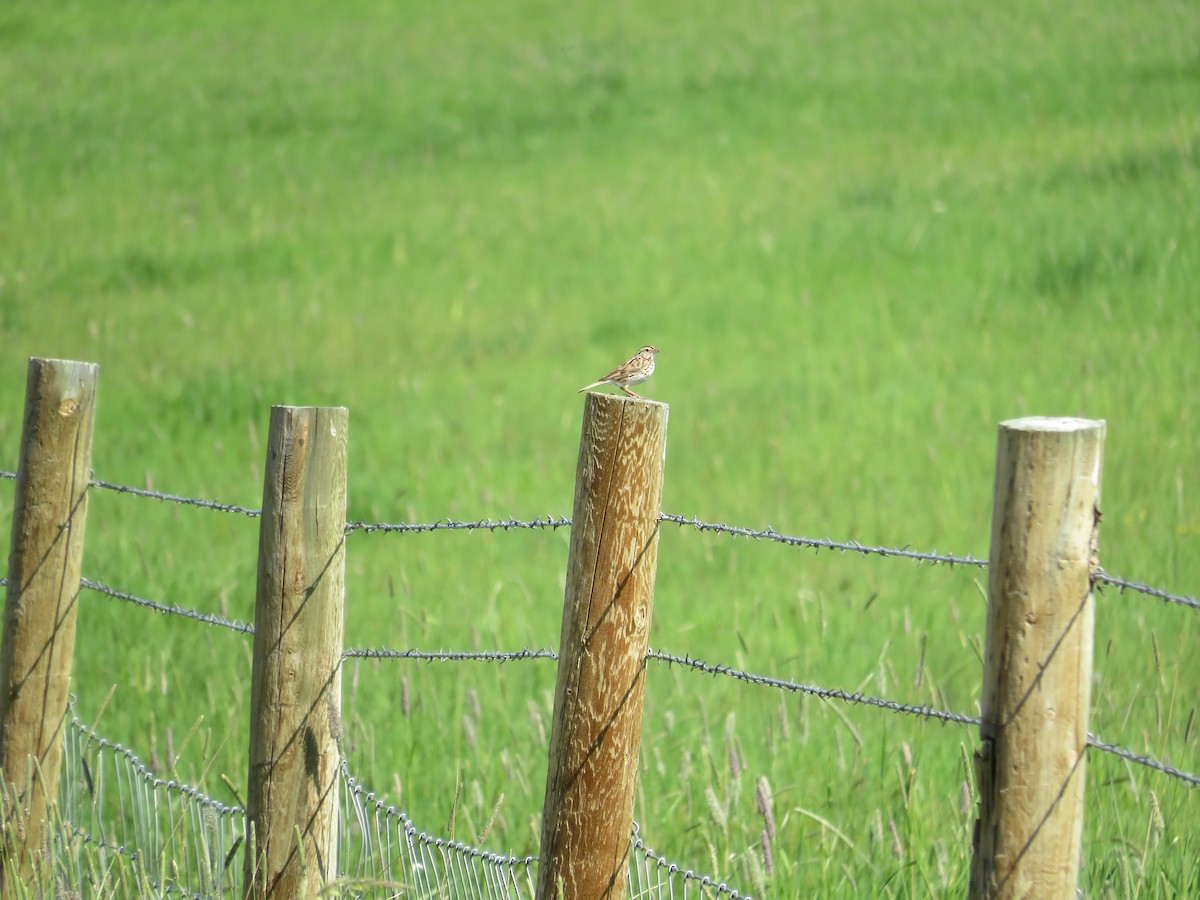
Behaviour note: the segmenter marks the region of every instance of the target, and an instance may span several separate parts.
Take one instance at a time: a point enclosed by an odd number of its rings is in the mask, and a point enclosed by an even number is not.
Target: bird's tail
[[[581,393],[584,392],[592,388],[600,386],[606,383],[605,381],[599,381],[588,385],[582,388],[577,392]]]

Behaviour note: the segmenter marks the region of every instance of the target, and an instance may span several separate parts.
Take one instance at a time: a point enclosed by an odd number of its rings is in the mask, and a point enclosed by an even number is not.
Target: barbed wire
[[[827,700],[836,700],[934,720],[945,724],[980,725],[980,717],[949,712],[922,705],[907,704],[839,689],[831,689],[749,672],[729,666],[709,663],[696,658],[649,649],[645,658],[705,674],[724,676],[746,683],[775,688],[790,693],[801,693]],[[342,659],[377,659],[457,662],[461,661],[508,662],[541,659],[557,661],[559,654],[549,648],[512,651],[393,650],[384,648],[349,648],[343,652]],[[83,578],[80,585],[92,591],[167,615],[174,615],[247,634],[253,634],[254,626],[215,615],[151,601]],[[1087,743],[1099,750],[1180,780],[1191,786],[1200,786],[1200,777],[1115,744],[1108,743],[1090,734]],[[0,578],[0,586],[7,585],[7,578]]]
[[[790,693],[801,693],[827,700],[836,700],[934,720],[945,724],[980,725],[980,717],[949,712],[922,705],[907,704],[839,689],[831,689],[749,672],[724,665],[708,663],[700,659],[649,649],[645,658],[705,674],[725,676],[746,683],[775,688]],[[560,655],[548,648],[513,651],[392,650],[384,648],[349,648],[342,653],[342,659],[413,660],[429,662],[479,661],[500,663],[539,659],[556,661]],[[215,615],[148,600],[83,578],[80,585],[98,593],[164,614],[177,616],[246,634],[254,634],[254,626]],[[1093,735],[1089,735],[1088,743],[1097,749],[1183,781],[1191,786],[1200,786],[1200,777],[1117,745],[1105,742]],[[7,578],[0,578],[0,586],[7,585]]]
[[[555,529],[572,526],[572,519],[568,517],[547,516],[524,521],[513,518],[499,520],[485,519],[470,521],[457,521],[449,519],[430,523],[387,523],[383,522],[371,523],[360,521],[346,524],[345,529],[347,534],[358,531],[365,533],[424,533],[444,530],[449,531],[463,530],[468,532],[482,530],[494,531],[499,530],[507,531],[515,529]]]
[[[208,625],[225,628],[244,634],[254,634],[254,626],[215,614],[205,613],[175,605],[169,605],[156,602],[107,586],[86,578],[80,578],[81,586],[91,591],[166,615],[173,615],[201,622]]]
[[[1149,756],[1139,754],[1115,744],[1110,744],[1101,740],[1098,736],[1089,733],[1087,742],[1089,746],[1142,766],[1152,769],[1182,781],[1192,787],[1200,787],[1200,776],[1194,775],[1156,760]]]
[[[792,693],[802,693],[830,700],[838,700],[936,720],[944,724],[949,723],[979,726],[982,718],[943,711],[920,705],[910,705],[836,689],[828,689],[742,671],[728,666],[710,664],[687,656],[679,656],[649,649],[646,658],[664,662],[670,665],[680,665],[705,674],[721,675],[745,682],[776,688]],[[1122,747],[1104,742],[1094,735],[1089,735],[1088,744],[1100,750],[1181,780],[1192,786],[1200,786],[1200,777]]]
[[[776,688],[791,693],[801,693],[829,700],[840,700],[850,704],[859,704],[887,710],[936,720],[941,722],[968,725],[980,725],[980,718],[938,710],[927,706],[905,704],[838,689],[830,689],[747,672],[728,666],[710,664],[698,659],[649,649],[646,658],[684,667],[706,674],[727,676],[747,683]]]
[[[146,489],[141,489],[100,480],[92,478],[90,486],[119,493],[155,499],[160,501],[238,514],[250,517],[261,517],[261,510],[209,500],[191,498],[183,496]]]
[[[969,556],[961,556],[932,552],[913,551],[906,547],[896,548],[866,545],[853,541],[838,541],[830,539],[809,538],[782,534],[769,527],[762,530],[711,522],[664,513],[660,515],[659,521],[691,527],[702,532],[714,532],[734,537],[745,537],[757,540],[767,540],[787,545],[818,550],[829,550],[887,557],[897,557],[938,564],[971,566],[985,568],[989,562]]]
[[[469,661],[506,662],[536,659],[558,660],[559,656],[557,652],[549,649],[532,650],[527,648],[516,652],[488,651],[463,652],[453,651],[423,651],[412,649],[403,651],[383,649],[350,648],[343,652],[343,659],[359,658],[365,659],[416,660],[428,662],[443,661]]]
[[[904,547],[871,546],[855,541],[842,541],[782,534],[771,527],[760,529],[706,521],[663,512],[658,519],[662,522],[729,536],[769,541],[800,548],[905,559],[941,565],[986,568],[989,561],[971,556],[929,551],[917,551]],[[426,523],[352,522],[345,524],[346,533],[428,533],[438,531],[484,531],[534,529],[557,529],[573,525],[570,517],[548,515],[528,520],[487,518],[467,521],[446,520]],[[261,518],[261,511],[236,505],[121,485],[93,478],[91,485],[97,488],[179,504]],[[1129,591],[1200,611],[1200,601],[1196,597],[1174,593],[1141,582],[1112,575],[1098,567],[1093,578],[1097,584],[1115,587],[1121,593]],[[18,473],[0,470],[0,479],[14,480]]]
[[[831,689],[748,672],[729,666],[708,663],[698,659],[649,649],[645,658],[671,665],[677,665],[704,674],[725,676],[747,683],[774,688],[791,693],[801,693],[827,700],[836,700],[934,720],[943,724],[980,725],[981,717],[949,712],[922,705],[907,704],[839,689]],[[342,658],[358,658],[433,661],[470,661],[505,662],[536,659],[558,660],[559,653],[549,649],[524,649],[515,652],[483,651],[476,652],[369,649],[347,649]],[[1094,735],[1089,735],[1088,744],[1100,750],[1183,781],[1192,786],[1200,786],[1200,777],[1122,747],[1104,742]]]
[[[1101,568],[1097,568],[1093,574],[1094,581],[1102,585],[1110,585],[1117,588],[1119,592],[1132,591],[1168,602],[1190,608],[1200,610],[1200,601],[1193,597],[1171,593],[1145,584],[1128,580],[1110,575]]]
[[[794,693],[803,693],[829,700],[841,700],[848,703],[865,705],[957,724],[978,725],[980,718],[941,711],[925,706],[909,705],[836,689],[828,689],[746,672],[727,666],[710,664],[698,659],[649,649],[646,654],[647,659],[678,665],[706,674],[727,676],[748,683],[771,687]],[[549,649],[524,649],[514,652],[486,651],[464,652],[444,650],[440,651],[369,649],[346,649],[342,658],[355,658],[433,661],[469,661],[506,662],[537,659],[557,660],[560,654]]]

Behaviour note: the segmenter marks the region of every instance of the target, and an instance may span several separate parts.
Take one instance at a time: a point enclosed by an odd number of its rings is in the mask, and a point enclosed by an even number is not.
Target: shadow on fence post
[[[40,851],[47,804],[56,798],[71,670],[86,518],[98,366],[90,363],[34,358],[29,361],[25,409],[12,526],[3,640],[0,655],[0,757],[3,768],[3,844],[0,848],[0,885],[9,876],[8,865],[15,862],[17,873],[28,872],[31,855]]]
[[[970,891],[971,898],[1075,898],[1080,866],[1085,770],[1092,666],[1094,609],[1090,579],[1097,547],[1099,493],[1105,422],[1079,419],[1025,418],[1001,423],[998,444],[991,543],[980,749],[975,756],[981,807],[975,829]]]
[[[273,407],[270,426],[260,536],[252,680],[245,872],[246,897],[316,897],[335,874],[336,865],[341,677],[340,665],[343,648],[347,427],[347,409]]]
[[[651,621],[666,444],[667,405],[600,394],[586,396],[577,474],[538,874],[537,897],[543,900],[589,900],[624,897],[627,885],[628,857],[641,734],[646,653]]]

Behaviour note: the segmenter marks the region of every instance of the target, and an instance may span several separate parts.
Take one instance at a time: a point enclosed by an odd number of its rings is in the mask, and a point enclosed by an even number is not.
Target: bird
[[[627,395],[639,399],[646,399],[628,389],[629,385],[638,384],[648,379],[655,371],[655,354],[661,351],[651,345],[645,345],[626,362],[609,373],[599,380],[582,388],[577,392],[581,393],[604,384],[610,384],[617,387]]]

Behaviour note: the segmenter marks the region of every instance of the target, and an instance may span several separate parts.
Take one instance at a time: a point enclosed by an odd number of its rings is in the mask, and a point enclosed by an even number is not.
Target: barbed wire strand
[[[1102,585],[1109,585],[1114,587],[1121,593],[1132,591],[1178,605],[1193,609],[1200,610],[1200,601],[1193,597],[1171,593],[1142,583],[1136,582],[1110,575],[1100,567],[1093,574],[1094,581]]]
[[[870,546],[854,541],[841,541],[781,534],[771,527],[759,529],[705,521],[663,512],[658,521],[728,536],[770,541],[794,547],[905,559],[935,564],[986,568],[989,561],[971,556],[911,550],[907,547]],[[397,523],[357,521],[345,524],[346,533],[428,533],[438,531],[506,531],[524,529],[557,529],[573,525],[570,517],[548,515],[530,520],[506,519],[483,519],[468,521],[447,520],[428,523]],[[236,505],[120,485],[94,478],[90,485],[103,489],[174,503],[255,517],[261,517],[261,511]],[[1200,600],[1193,596],[1174,593],[1097,569],[1093,576],[1096,583],[1114,587],[1121,593],[1129,591],[1200,611]],[[14,480],[18,473],[0,470],[0,479]]]
[[[728,666],[708,663],[700,659],[648,649],[646,658],[705,674],[725,676],[747,683],[770,687],[792,693],[801,693],[827,700],[837,700],[935,720],[945,724],[980,725],[980,717],[947,712],[922,705],[907,704],[839,689],[831,689],[748,672]],[[451,651],[394,650],[383,648],[350,648],[343,651],[342,659],[413,660],[428,662],[484,661],[501,663],[537,659],[558,660],[558,653],[550,649],[523,649],[515,652],[495,651]],[[163,614],[177,616],[246,634],[253,634],[254,626],[219,616],[148,600],[83,578],[80,584],[89,590]],[[1179,779],[1192,786],[1200,786],[1199,777],[1114,744],[1108,743],[1089,735],[1089,744],[1100,750]],[[0,578],[0,587],[7,584],[7,578]]]
[[[467,652],[449,651],[422,651],[413,649],[401,651],[384,649],[351,648],[343,651],[343,659],[377,659],[435,661],[485,661],[501,663],[533,659],[558,660],[558,653],[549,649],[532,650],[527,648],[516,652],[486,651]]]
[[[175,605],[169,605],[156,602],[107,586],[86,578],[81,578],[80,583],[82,587],[97,593],[166,615],[178,616],[200,622],[212,626],[225,628],[244,634],[254,634],[253,625],[229,619],[219,615],[200,612]]]
[[[906,547],[896,548],[866,545],[853,541],[839,541],[795,536],[782,534],[769,527],[762,530],[711,522],[663,513],[658,521],[690,527],[702,532],[713,532],[735,537],[744,537],[757,540],[766,540],[797,547],[891,557],[897,557],[938,564],[957,565],[985,568],[988,564],[987,560],[941,553],[914,551]]]
[[[830,688],[761,675],[651,648],[647,650],[646,658],[688,670],[728,678],[779,690],[871,707],[957,725],[979,725],[979,716],[950,713],[940,709],[864,695],[859,692]],[[417,660],[428,662],[515,662],[535,659],[558,660],[558,653],[550,649],[523,649],[510,652],[495,650],[395,650],[380,648],[349,648],[342,653],[342,659]],[[252,635],[255,626],[211,614],[147,600],[81,577],[80,584],[89,590],[157,612]],[[1180,780],[1191,786],[1200,786],[1200,777],[1115,744],[1109,744],[1090,733],[1087,743],[1097,749]],[[8,583],[7,578],[0,578],[0,587]]]
[[[1110,744],[1101,740],[1098,736],[1089,733],[1087,744],[1103,752],[1108,753],[1131,762],[1157,771],[1182,781],[1192,787],[1200,787],[1200,776],[1188,773],[1179,769],[1156,760],[1149,756],[1137,754],[1132,751],[1114,744]]]
[[[646,658],[705,674],[729,677],[746,683],[775,688],[790,693],[801,693],[827,700],[837,700],[935,720],[945,724],[980,725],[980,717],[947,712],[922,705],[907,704],[839,689],[831,689],[748,672],[728,666],[708,663],[700,659],[648,649]],[[414,660],[429,662],[481,661],[501,663],[537,659],[558,660],[558,653],[550,649],[523,649],[514,652],[494,651],[450,651],[394,650],[383,648],[350,648],[343,651],[343,659]],[[167,615],[174,615],[247,634],[253,634],[254,626],[219,616],[155,602],[86,579],[81,579],[81,585],[92,591]],[[1088,744],[1099,750],[1178,779],[1192,786],[1200,786],[1200,777],[1160,762],[1152,758],[1089,735]],[[7,584],[7,578],[0,578],[0,586]]]
[[[183,496],[127,486],[100,480],[94,478],[89,484],[93,487],[125,494],[154,499],[160,501],[238,514],[250,517],[261,517],[261,510],[209,500],[191,498]]]
[[[950,723],[979,726],[981,718],[938,710],[927,706],[907,704],[838,689],[830,689],[757,674],[693,658],[650,649],[646,658],[705,674],[726,676],[746,683],[771,687],[791,693],[801,693],[829,700],[837,700]],[[433,661],[466,661],[507,662],[537,659],[558,660],[558,653],[549,649],[523,649],[515,652],[493,651],[450,651],[392,650],[384,648],[351,648],[343,651],[343,659],[381,659]],[[224,617],[148,600],[83,578],[80,585],[97,593],[167,615],[173,615],[246,634],[253,634],[254,626]],[[1188,773],[1123,747],[1105,742],[1094,736],[1089,736],[1089,746],[1183,781],[1192,786],[1200,786],[1200,777]],[[0,586],[7,585],[8,578],[0,578]]]
[[[744,682],[777,688],[792,693],[802,693],[826,699],[834,699],[936,720],[940,722],[979,726],[982,718],[937,710],[926,706],[905,704],[836,689],[828,689],[742,671],[728,666],[710,664],[687,656],[679,656],[649,649],[646,658],[684,667],[706,674],[727,676]],[[1200,786],[1200,777],[1160,762],[1149,756],[1138,754],[1126,748],[1104,742],[1094,735],[1089,735],[1088,744],[1100,750],[1181,780],[1191,786]]]
[[[978,725],[980,718],[941,711],[925,706],[909,705],[836,689],[828,689],[742,671],[728,666],[710,664],[698,659],[649,649],[645,658],[673,665],[677,665],[706,674],[726,676],[748,683],[771,687],[793,693],[803,693],[829,700],[840,700],[853,704],[860,704],[933,719],[947,723]],[[479,651],[472,652],[404,650],[347,649],[342,658],[356,658],[433,661],[490,661],[503,662],[537,659],[558,660],[558,653],[549,649],[532,650],[527,648],[516,652]]]
[[[486,519],[471,521],[457,521],[449,519],[430,523],[371,523],[359,521],[346,524],[346,533],[358,532],[369,533],[424,533],[438,531],[488,531],[522,529],[555,529],[571,526],[572,520],[568,517],[547,516],[530,520],[504,519],[500,520]]]
[[[646,658],[673,665],[677,665],[706,674],[726,676],[747,683],[771,687],[791,693],[801,693],[829,700],[840,700],[850,704],[859,704],[915,716],[934,719],[943,723],[953,723],[967,725],[980,725],[980,717],[947,712],[920,705],[910,705],[837,689],[830,689],[747,672],[727,666],[710,664],[698,659],[649,649]]]

